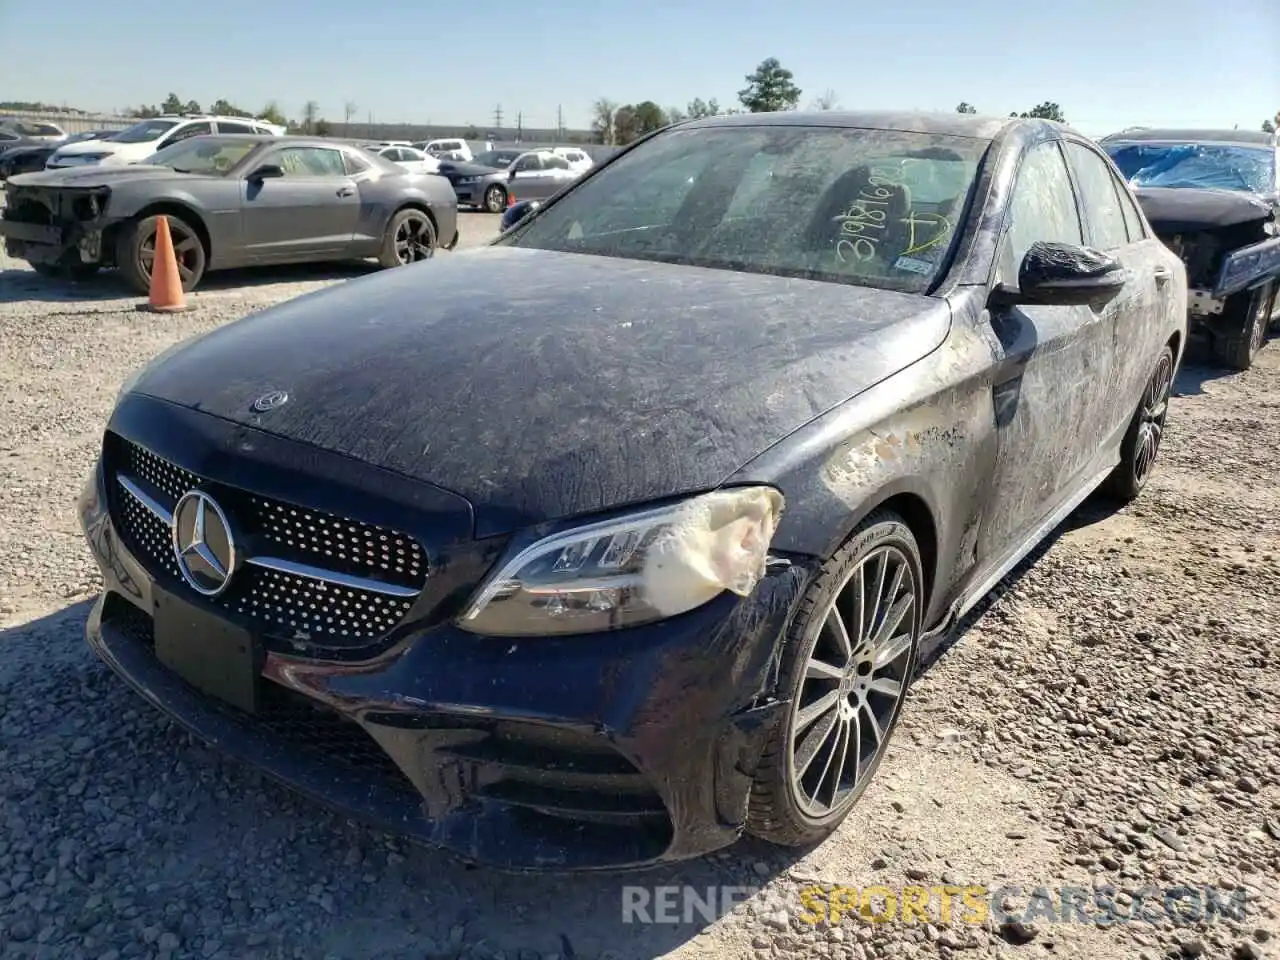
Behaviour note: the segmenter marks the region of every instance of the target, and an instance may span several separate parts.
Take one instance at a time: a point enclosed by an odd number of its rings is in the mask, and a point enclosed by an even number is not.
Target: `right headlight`
[[[539,636],[598,632],[646,624],[693,610],[727,591],[746,597],[764,575],[767,552],[785,503],[782,495],[771,487],[756,486],[724,489],[673,504],[635,512],[616,519],[584,524],[547,536],[507,556],[477,592],[458,624],[467,631],[494,636]]]

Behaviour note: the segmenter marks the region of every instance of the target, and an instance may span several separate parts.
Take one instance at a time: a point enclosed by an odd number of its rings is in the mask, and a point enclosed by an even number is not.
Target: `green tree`
[[[315,122],[313,132],[315,136],[323,137],[327,137],[331,135],[331,127],[328,121],[322,117]]]
[[[259,118],[269,123],[281,126],[290,126],[289,122],[279,107],[277,102],[272,100],[265,105],[259,115]]]
[[[177,114],[182,112],[184,104],[179,98],[176,93],[170,92],[165,100],[161,103],[160,108],[161,112],[165,114]]]
[[[676,123],[688,118],[687,115],[680,108],[672,106],[666,109],[665,112],[668,123]]]
[[[1046,101],[1038,105],[1031,110],[1023,113],[1011,112],[1010,116],[1017,116],[1023,118],[1037,118],[1050,120],[1062,123],[1067,123],[1058,103]]]
[[[704,101],[700,98],[696,98],[687,104],[685,113],[689,119],[699,119],[719,115],[721,111],[717,100],[713,98],[708,101]]]
[[[1264,120],[1261,127],[1262,131],[1266,133],[1276,133],[1276,128],[1275,123],[1271,120]],[[1276,116],[1280,119],[1280,113]]]
[[[770,57],[761,62],[753,73],[745,76],[748,85],[738,93],[739,100],[748,113],[794,110],[803,92],[795,85],[793,72],[781,66],[776,58]]]
[[[976,114],[977,112],[976,108],[971,104],[966,101],[962,101],[956,108],[956,112],[962,114]]]
[[[210,112],[219,116],[233,116],[246,117],[250,116],[250,112],[235,105],[223,98],[214,102],[210,107]]]
[[[303,130],[308,134],[312,134],[319,116],[318,111],[318,103],[313,100],[308,100],[304,106],[303,115]]]
[[[473,125],[469,125],[463,133],[463,138],[467,140],[480,140],[481,136],[477,128]]]

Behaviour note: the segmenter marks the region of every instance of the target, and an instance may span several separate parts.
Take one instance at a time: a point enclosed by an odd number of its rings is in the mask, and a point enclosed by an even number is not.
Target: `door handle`
[[[343,187],[337,190],[337,197],[348,197],[354,195],[355,189],[351,187]]]
[[[1155,279],[1158,284],[1163,284],[1168,282],[1171,277],[1171,272],[1167,267],[1159,266],[1154,269],[1153,274]]]

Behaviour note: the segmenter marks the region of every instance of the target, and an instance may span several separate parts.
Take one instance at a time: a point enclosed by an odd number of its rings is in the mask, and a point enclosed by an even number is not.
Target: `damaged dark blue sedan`
[[[1095,489],[1130,500],[1151,476],[1186,335],[1186,277],[1180,261],[1157,240],[1109,158],[1090,142],[1054,122],[957,115],[788,113],[692,120],[649,136],[594,170],[488,246],[304,296],[172,349],[124,385],[79,511],[106,585],[88,624],[89,643],[138,692],[193,733],[348,814],[483,863],[514,869],[608,869],[698,856],[750,833],[787,846],[818,842],[847,816],[881,761],[918,662],[982,596]]]

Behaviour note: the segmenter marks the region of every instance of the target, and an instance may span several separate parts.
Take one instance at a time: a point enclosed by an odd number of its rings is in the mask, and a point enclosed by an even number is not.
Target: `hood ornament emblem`
[[[283,391],[272,391],[257,398],[252,405],[253,410],[260,413],[264,413],[277,408],[281,406],[288,401],[289,397],[288,393]]]

